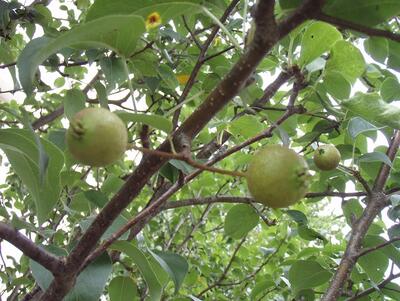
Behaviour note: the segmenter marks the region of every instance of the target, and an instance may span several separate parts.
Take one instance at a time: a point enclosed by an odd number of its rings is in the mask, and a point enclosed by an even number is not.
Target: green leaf
[[[343,39],[341,33],[333,26],[327,23],[317,21],[311,24],[306,30],[303,36],[301,44],[301,51],[299,61],[299,65],[304,66],[310,63],[324,53],[330,50],[337,40]]]
[[[80,111],[85,108],[86,97],[84,93],[81,91],[77,89],[72,89],[67,91],[65,96],[64,103],[64,113],[70,122],[74,115]]]
[[[308,220],[306,216],[303,212],[296,210],[286,210],[285,213],[289,215],[294,221],[300,225],[306,225],[308,224]]]
[[[243,237],[259,223],[259,215],[252,206],[245,204],[239,204],[232,207],[228,212],[225,218],[224,229],[225,234],[235,239],[239,239]]]
[[[385,287],[381,289],[381,291],[384,295],[389,297],[393,299],[394,300],[400,300],[400,287],[398,284],[394,283],[388,283]]]
[[[36,213],[38,217],[39,223],[43,223],[58,201],[61,190],[60,181],[60,172],[64,164],[64,157],[61,150],[45,139],[40,140],[49,158],[49,162],[47,167],[47,171],[42,184],[41,184],[39,168],[39,150],[31,134],[28,130],[16,129],[4,129],[0,131],[0,148],[3,149],[16,173],[28,189],[34,200],[36,207]]]
[[[346,219],[347,224],[351,226],[353,225],[354,220],[355,220],[361,217],[363,211],[363,207],[362,207],[357,199],[352,199],[350,200],[342,203],[342,209]]]
[[[392,226],[388,229],[388,234],[390,239],[391,239],[395,238],[400,237],[400,224],[396,224]],[[400,248],[400,241],[397,241],[392,244],[398,248]]]
[[[367,255],[362,256],[358,259],[358,263],[367,274],[371,280],[375,282],[375,283],[379,283],[383,278],[386,270],[387,270],[389,262],[388,257],[382,252],[378,250],[374,252],[366,254]]]
[[[148,300],[155,301],[160,301],[162,294],[162,287],[158,279],[144,253],[132,244],[128,242],[124,241],[116,241],[110,248],[124,253],[130,257],[135,263],[138,267],[141,273],[147,284],[149,292],[149,296]]]
[[[368,54],[375,60],[383,64],[388,56],[389,50],[389,44],[387,39],[386,38],[374,37],[370,37],[364,41],[364,47]]]
[[[389,54],[387,64],[388,67],[397,71],[400,71],[400,43],[398,42],[392,41],[388,41],[389,45]]]
[[[357,78],[361,76],[364,72],[366,67],[365,61],[362,54],[359,49],[349,42],[341,40],[339,40],[334,45],[331,50],[330,56],[327,62],[326,67],[326,72],[332,72],[336,71],[346,78],[349,83],[354,83]]]
[[[400,252],[395,246],[396,242],[392,244],[390,244],[382,248],[377,249],[384,254],[389,258],[398,266],[400,266]],[[364,239],[363,244],[363,248],[371,248],[382,244],[387,242],[387,240],[380,236],[376,235],[367,235]],[[390,235],[389,231],[388,230],[389,238],[393,238]],[[371,254],[375,254],[374,250]]]
[[[24,108],[19,108],[22,113],[22,121],[24,125],[24,128],[27,129],[34,141],[38,150],[39,154],[38,162],[39,170],[39,183],[42,187],[43,184],[45,175],[47,170],[49,159],[49,158],[44,148],[39,136],[34,130],[32,127],[29,117],[28,113],[26,112]]]
[[[108,287],[108,293],[111,301],[136,301],[140,299],[139,296],[137,287],[134,281],[131,277],[127,276],[118,276],[113,278],[110,283]]]
[[[350,96],[351,88],[351,84],[340,72],[332,71],[325,74],[323,83],[325,87],[327,92],[334,97],[341,100],[341,99],[345,99],[349,97]]]
[[[175,292],[176,294],[179,290],[188,272],[189,266],[185,258],[177,254],[171,252],[159,251],[149,251],[151,254],[160,265],[168,274],[173,281],[175,286]]]
[[[111,237],[113,233],[114,233],[127,224],[128,220],[124,213],[123,215],[118,216],[113,222],[107,229],[103,235],[101,236],[101,240],[105,240]],[[80,221],[80,226],[82,230],[82,231],[86,231],[92,223],[94,220],[95,216],[90,216]],[[121,237],[121,239],[127,239],[129,234],[130,233],[124,233]]]
[[[99,102],[101,107],[108,109],[108,101],[106,88],[104,86],[101,82],[98,81],[93,85],[96,91],[98,99]]]
[[[251,300],[257,300],[257,297],[267,290],[268,289],[275,286],[276,285],[271,276],[267,274],[268,275],[264,275],[260,278],[263,280],[257,282],[251,292],[250,297]]]
[[[181,171],[186,175],[189,174],[195,170],[196,169],[187,163],[183,161],[174,159],[171,159],[169,162],[170,164],[176,168]]]
[[[101,59],[99,63],[109,85],[108,90],[112,90],[116,88],[115,87],[123,82],[127,79],[126,77],[124,63],[122,58],[111,57],[108,57]]]
[[[112,271],[112,265],[111,261],[109,257],[106,253],[104,253],[87,267],[82,272],[77,278],[75,286],[71,292],[65,297],[65,301],[74,301],[78,300],[91,301],[98,301],[103,292],[105,286],[109,276]]]
[[[169,89],[174,90],[179,86],[179,83],[174,72],[173,72],[172,68],[167,65],[160,65],[157,71],[158,71],[158,74]]]
[[[114,15],[105,17],[86,23],[78,25],[54,39],[45,37],[35,39],[28,43],[19,56],[17,64],[21,83],[26,93],[31,94],[33,90],[32,83],[37,69],[40,64],[51,55],[66,47],[91,48],[95,47],[100,48],[107,48],[116,52],[122,56],[129,57],[135,49],[137,40],[145,30],[144,20],[140,16],[132,15]]]
[[[228,127],[228,130],[231,134],[243,136],[244,138],[248,138],[252,137],[263,130],[264,127],[257,117],[250,115],[244,115],[230,123]]]
[[[109,256],[105,253],[104,253],[82,271],[76,280],[75,286],[73,288],[63,300],[68,301],[84,300],[85,301],[98,301],[103,291],[108,278],[112,270],[112,265]],[[30,262],[30,266],[33,272],[34,277],[41,289],[44,291],[48,288],[53,279],[53,275],[43,267],[37,263],[31,260]],[[65,256],[65,252],[59,251],[55,254]],[[51,251],[55,253],[54,247]]]
[[[104,0],[96,0],[87,13],[86,20],[88,21],[113,14],[132,14],[139,15],[146,19],[149,14],[156,12],[160,15],[162,23],[163,25],[173,18],[182,15],[188,15],[200,12],[201,10],[201,5],[202,1],[192,1],[188,0],[184,1],[168,0],[137,0],[133,1],[127,0],[116,0],[112,1]]]
[[[396,129],[400,129],[400,108],[394,105],[386,103],[382,100],[378,94],[370,94],[356,93],[356,95],[350,99],[342,101],[342,105],[353,113],[362,117],[368,121],[376,124],[379,126],[389,126]]]
[[[349,121],[348,126],[348,130],[350,137],[354,140],[355,140],[357,136],[363,133],[374,131],[380,129],[360,117],[354,117]]]
[[[291,267],[289,271],[289,280],[294,289],[297,291],[304,289],[316,287],[321,285],[327,283],[333,273],[323,268],[318,262],[310,260],[299,260],[294,263]]]
[[[168,119],[162,116],[158,115],[145,114],[135,113],[130,113],[123,111],[116,111],[115,113],[125,122],[140,122],[149,125],[166,133],[170,133],[172,130],[172,122]]]
[[[358,158],[358,161],[361,162],[381,162],[386,164],[391,167],[393,167],[392,163],[389,157],[385,154],[381,152],[370,152],[372,153],[368,153],[364,154]]]
[[[396,100],[400,100],[400,84],[398,80],[392,77],[387,77],[382,84],[380,92],[381,96],[384,101],[389,102]]]
[[[354,0],[350,1],[346,0],[335,0],[326,5],[323,10],[326,14],[343,19],[351,21],[358,24],[373,26],[381,23],[392,18],[400,13],[400,2],[396,0],[388,0],[384,1],[380,0]]]
[[[311,241],[314,240],[319,239],[325,242],[327,242],[327,240],[323,235],[312,229],[307,226],[303,225],[299,225],[297,229],[300,237],[305,240]]]

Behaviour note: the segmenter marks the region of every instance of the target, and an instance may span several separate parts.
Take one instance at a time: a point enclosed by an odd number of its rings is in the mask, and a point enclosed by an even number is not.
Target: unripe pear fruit
[[[319,169],[327,171],[328,170],[332,170],[336,168],[338,166],[341,159],[341,155],[337,148],[333,145],[329,144],[330,145],[324,145],[320,146],[315,150],[313,158],[315,164]]]
[[[247,183],[251,194],[256,201],[273,208],[280,208],[287,207],[297,202],[303,198],[307,192],[310,181],[310,176],[307,164],[303,157],[299,156],[296,152],[286,147],[279,145],[269,145],[255,153],[249,164],[246,174]]]
[[[74,115],[70,123],[70,126],[66,134],[66,140],[69,151],[76,160],[83,164],[97,167],[109,165],[115,162],[122,157],[127,148],[128,140],[128,136],[126,127],[123,121],[115,114],[104,108],[85,108]]]

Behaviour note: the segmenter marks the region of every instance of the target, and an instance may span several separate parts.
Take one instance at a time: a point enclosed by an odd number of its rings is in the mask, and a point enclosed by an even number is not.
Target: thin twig
[[[396,279],[400,277],[400,273],[396,273],[398,274],[392,274],[386,279],[381,282],[375,286],[372,287],[365,290],[350,298],[346,299],[346,301],[354,301],[366,296],[374,292],[378,289],[382,289],[383,288],[388,284],[392,282],[392,280]]]
[[[316,19],[335,25],[342,28],[357,31],[365,34],[369,36],[382,37],[398,42],[400,42],[400,34],[398,34],[385,30],[374,28],[369,27],[359,24],[346,20],[327,15],[323,13],[321,13],[316,16]]]
[[[188,157],[184,154],[180,153],[169,153],[157,150],[154,150],[136,146],[132,145],[128,146],[132,149],[140,151],[147,154],[150,154],[170,159],[173,159],[183,161],[187,163],[193,167],[203,170],[205,170],[221,174],[228,175],[235,177],[245,177],[246,175],[245,173],[237,171],[233,171],[225,170],[206,165],[199,163]]]
[[[383,243],[377,245],[373,247],[361,250],[357,256],[357,257],[361,257],[365,255],[380,249],[385,247],[391,244],[392,244],[397,241],[400,241],[400,237],[395,237]]]

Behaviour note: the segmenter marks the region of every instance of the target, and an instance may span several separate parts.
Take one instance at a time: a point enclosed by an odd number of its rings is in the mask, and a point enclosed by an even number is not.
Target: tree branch
[[[391,167],[386,164],[383,163],[374,184],[373,190],[376,191],[381,191],[384,189],[385,185],[390,173]],[[400,130],[396,130],[394,137],[392,139],[386,154],[392,162],[393,162],[397,153],[400,143]]]
[[[383,243],[377,245],[373,247],[361,250],[358,254],[357,257],[361,257],[365,255],[380,249],[385,247],[395,242],[400,240],[400,237],[395,237]]]
[[[348,29],[363,33],[369,36],[383,37],[400,43],[400,34],[393,33],[389,31],[380,29],[372,28],[359,24],[349,21],[341,19],[321,13],[314,18],[337,26],[346,29]]]
[[[346,299],[346,301],[354,301],[359,299],[372,293],[376,291],[376,288],[382,289],[383,288],[393,280],[396,279],[400,277],[400,273],[396,273],[398,274],[392,274],[386,279],[378,284],[377,285],[365,290],[350,298]]]
[[[246,239],[246,235],[238,244],[235,249],[227,265],[222,273],[218,279],[210,285],[200,292],[197,296],[197,297],[201,297],[203,295],[208,291],[214,288],[224,280],[236,256],[236,255],[245,241]]]
[[[350,274],[350,273],[358,259],[361,248],[362,242],[370,226],[375,218],[387,204],[387,196],[383,192],[384,187],[390,171],[390,167],[383,163],[376,180],[372,192],[368,197],[368,202],[367,206],[364,210],[362,216],[354,223],[349,241],[347,245],[345,253],[327,290],[322,299],[322,301],[332,301],[337,300],[341,293],[344,285]],[[387,151],[387,155],[393,163],[400,144],[400,131],[396,131]]]
[[[64,269],[64,262],[59,258],[48,252],[44,249],[42,247],[38,246],[32,241],[15,229],[3,222],[0,222],[0,238],[4,239],[16,247],[23,252],[23,254],[27,256],[40,264],[48,270],[54,275],[58,275],[63,273]]]

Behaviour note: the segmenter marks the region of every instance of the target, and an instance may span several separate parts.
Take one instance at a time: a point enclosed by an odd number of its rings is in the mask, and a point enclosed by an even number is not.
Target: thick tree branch
[[[385,186],[386,181],[389,175],[390,167],[384,164],[381,168],[377,178],[375,182],[372,194],[369,195],[367,207],[365,208],[361,217],[354,223],[349,241],[347,245],[345,253],[332,279],[328,289],[322,299],[322,301],[333,301],[338,299],[341,294],[344,285],[357,261],[363,240],[370,226],[375,218],[388,203],[387,201],[388,197],[382,192]],[[387,150],[387,155],[393,162],[400,144],[400,134],[397,130]]]
[[[385,164],[382,164],[374,185],[373,190],[376,191],[381,191],[384,189],[385,185],[390,173],[391,167]],[[400,130],[396,130],[394,137],[392,139],[386,154],[392,162],[393,161],[394,161],[396,155],[400,144]]]
[[[386,195],[374,192],[368,199],[368,204],[360,218],[354,223],[349,241],[347,245],[345,253],[342,258],[334,276],[331,281],[328,289],[321,301],[334,301],[338,299],[341,294],[344,285],[349,276],[352,269],[357,261],[362,242],[370,226],[375,218],[386,205]]]
[[[63,273],[64,267],[64,262],[59,258],[48,252],[44,249],[36,244],[18,231],[5,223],[0,222],[0,238],[4,239],[16,247],[20,250],[27,256],[40,264],[51,272],[55,275],[59,275]]]
[[[389,31],[369,27],[349,21],[341,19],[321,13],[315,16],[316,19],[335,25],[344,29],[348,29],[363,33],[369,36],[382,37],[398,42],[400,42],[400,34],[393,33]]]

